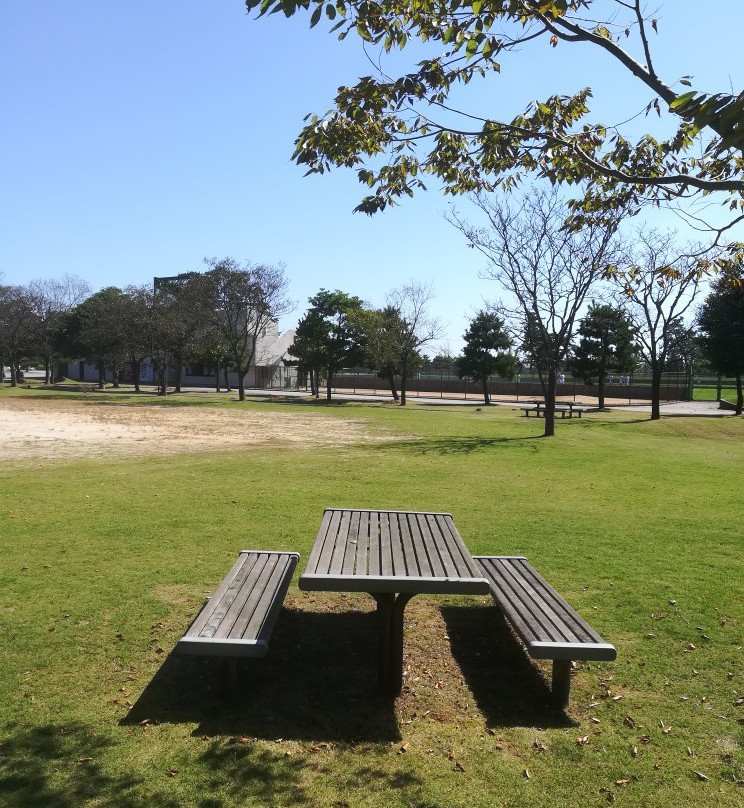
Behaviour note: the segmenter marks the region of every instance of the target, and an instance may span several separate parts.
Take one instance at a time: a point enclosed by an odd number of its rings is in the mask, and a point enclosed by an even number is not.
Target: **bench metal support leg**
[[[378,689],[382,694],[395,696],[399,695],[402,689],[403,677],[403,640],[404,612],[406,605],[414,594],[404,593],[399,594],[389,593],[371,593],[376,600],[379,628]]]
[[[233,703],[237,703],[238,687],[238,659],[235,657],[225,657],[220,660],[220,672],[223,683],[225,697],[230,698]]]
[[[558,706],[565,707],[569,704],[569,697],[571,681],[571,660],[554,660],[552,672],[552,693],[553,699]]]

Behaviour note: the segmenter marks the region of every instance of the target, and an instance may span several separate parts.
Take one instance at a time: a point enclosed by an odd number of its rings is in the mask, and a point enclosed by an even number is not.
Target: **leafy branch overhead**
[[[433,0],[368,2],[364,0],[245,0],[249,9],[259,9],[259,14],[309,12],[311,27],[327,17],[340,40],[352,34],[387,51],[398,50],[417,40],[438,51],[398,77],[364,76],[353,86],[339,87],[334,108],[322,116],[310,116],[296,142],[294,159],[311,173],[323,173],[338,165],[357,169],[359,180],[371,190],[355,210],[372,214],[423,188],[426,175],[438,178],[449,195],[512,187],[528,173],[556,182],[583,186],[572,206],[576,224],[619,208],[638,209],[641,204],[668,202],[720,191],[733,213],[721,232],[744,217],[744,93],[704,93],[693,89],[691,76],[664,78],[656,72],[650,41],[658,31],[657,20],[646,16],[640,0]],[[649,133],[633,142],[616,127],[590,119],[591,89],[586,87],[571,95],[555,95],[528,104],[522,114],[508,120],[475,115],[449,102],[455,87],[499,73],[501,60],[535,39],[552,48],[581,42],[595,47],[643,84],[652,97],[645,110],[676,120],[673,136],[658,138]]]

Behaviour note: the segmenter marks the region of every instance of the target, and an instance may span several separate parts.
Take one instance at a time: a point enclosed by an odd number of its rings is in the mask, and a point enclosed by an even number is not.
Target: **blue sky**
[[[0,96],[4,115],[0,138],[3,160],[0,206],[0,271],[6,284],[75,273],[96,288],[151,282],[152,277],[201,268],[205,255],[285,264],[296,309],[281,325],[292,327],[318,288],[340,288],[379,306],[389,290],[412,279],[431,283],[436,296],[431,308],[445,323],[450,348],[457,349],[468,318],[483,300],[498,297],[496,283],[479,278],[484,262],[442,218],[450,203],[435,188],[372,218],[351,212],[364,193],[352,171],[338,170],[322,177],[309,177],[289,160],[305,114],[329,109],[336,88],[372,71],[357,39],[339,43],[323,23],[310,32],[307,17],[251,19],[240,0],[67,0],[4,0],[0,9]],[[596,89],[595,107],[606,124],[620,121],[641,109],[651,97],[607,60],[583,47],[539,47],[503,60],[502,75],[478,86],[470,85],[462,96],[476,113],[517,114],[529,100],[590,85]],[[660,0],[658,39],[654,43],[658,72],[671,80],[692,74],[695,89],[740,91],[744,78],[740,39],[744,24],[742,0],[709,0],[702,19],[697,0]],[[391,70],[421,55],[415,48],[389,60]],[[663,223],[679,226],[677,218],[660,218]],[[458,209],[468,212],[468,202],[457,200]]]

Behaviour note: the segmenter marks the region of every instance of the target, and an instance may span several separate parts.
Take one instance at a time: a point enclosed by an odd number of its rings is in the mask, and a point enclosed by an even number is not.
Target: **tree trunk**
[[[393,399],[397,403],[399,399],[399,395],[395,383],[394,373],[392,369],[387,371],[387,376]]]
[[[488,386],[488,377],[484,375],[482,381],[482,385],[484,401],[485,406],[490,404],[490,398]]]
[[[400,400],[400,406],[406,406],[407,378],[407,363],[403,362],[401,366]]]
[[[236,368],[238,375],[238,397],[241,402],[245,400],[245,374],[242,367]],[[247,369],[245,372],[247,373]]]
[[[120,385],[119,384],[119,369],[115,363],[112,369],[112,385],[114,389],[118,389]]]
[[[130,356],[130,363],[132,371],[132,377],[134,389],[136,393],[141,393],[140,386],[141,363],[139,359]]]
[[[51,370],[52,366],[52,362],[49,356],[46,356],[44,360],[45,376],[45,384],[48,385],[52,382],[52,372]]]
[[[17,363],[15,357],[12,352],[9,357],[10,381],[13,388],[17,387]]]
[[[98,365],[98,388],[102,390],[105,388],[105,366],[103,362],[99,360]]]
[[[183,367],[183,361],[180,356],[177,358],[176,365],[175,392],[180,393],[181,391],[181,382]]]
[[[216,364],[216,392],[219,393],[221,392],[221,387],[219,375],[220,373],[220,361],[217,357]]]
[[[742,376],[740,372],[736,374],[737,394],[736,408],[735,415],[741,415],[743,410],[744,402],[744,395],[742,387]]]
[[[329,402],[332,398],[332,374],[330,369],[327,374],[326,393],[326,398]]]
[[[157,396],[167,396],[167,367],[157,368],[158,382],[158,389]]]
[[[229,383],[228,370],[228,366],[226,363],[223,370],[224,381],[224,385],[228,393],[232,391]]]
[[[605,373],[600,373],[598,377],[598,407],[603,410],[605,406]]]
[[[662,373],[661,366],[655,363],[652,366],[651,395],[651,420],[660,420],[660,402],[661,380]]]
[[[552,437],[555,433],[555,412],[557,376],[554,368],[550,368],[548,372],[546,382],[544,387],[545,409],[545,426],[544,437]]]

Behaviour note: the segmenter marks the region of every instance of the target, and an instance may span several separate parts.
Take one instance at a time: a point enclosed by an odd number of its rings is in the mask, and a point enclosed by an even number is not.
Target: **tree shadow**
[[[377,625],[375,612],[309,612],[284,607],[276,626],[268,655],[262,659],[239,660],[237,698],[233,700],[224,680],[219,660],[207,657],[188,657],[170,654],[121,724],[158,723],[197,723],[195,735],[220,736],[241,736],[272,740],[276,739],[342,741],[398,741],[400,737],[392,698],[377,695]]]
[[[530,661],[498,609],[493,606],[442,606],[440,610],[446,625],[453,656],[457,663],[479,709],[484,716],[489,727],[517,726],[542,728],[551,727],[570,727],[576,725],[564,712],[550,703],[550,688],[540,669]]]
[[[490,438],[475,436],[462,437],[457,436],[394,441],[386,441],[382,443],[365,446],[368,451],[374,450],[387,452],[396,451],[413,454],[421,454],[434,453],[444,455],[468,454],[492,449],[496,447],[509,448],[526,448],[534,452],[539,451],[539,442],[543,439],[543,435],[535,436],[509,437],[494,437]]]
[[[114,808],[140,808],[143,799],[141,779],[129,774],[109,774],[103,762],[106,750],[115,746],[115,741],[93,733],[89,727],[79,723],[49,724],[29,727],[14,724],[3,727],[3,738],[0,749],[0,801],[5,808],[76,808],[89,802]],[[147,804],[156,808],[179,808],[179,801],[149,788]]]

